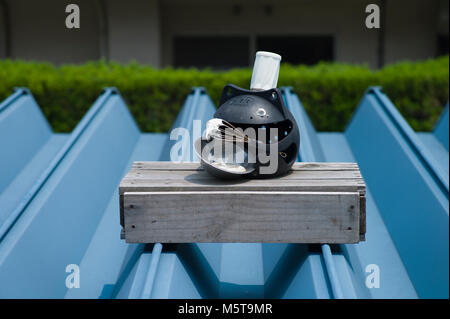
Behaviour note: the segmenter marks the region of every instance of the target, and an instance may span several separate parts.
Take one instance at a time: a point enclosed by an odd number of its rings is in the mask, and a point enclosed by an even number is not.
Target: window
[[[323,35],[325,36],[258,36],[256,42],[257,50],[274,52],[280,54],[283,62],[287,62],[293,64],[314,64],[320,61],[332,61],[334,58],[334,41],[333,36]]]
[[[230,36],[222,37],[192,36],[180,36],[174,38],[174,67],[194,67],[201,68],[210,67],[214,69],[227,69],[235,67],[248,67],[249,63],[249,37],[234,37]]]
[[[441,56],[444,55],[449,54],[449,35],[438,35],[437,44],[437,56]]]

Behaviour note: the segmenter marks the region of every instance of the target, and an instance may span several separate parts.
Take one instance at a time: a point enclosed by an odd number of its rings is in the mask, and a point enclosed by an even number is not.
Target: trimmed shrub
[[[57,132],[70,132],[85,114],[105,86],[117,87],[126,101],[141,130],[155,132],[167,132],[170,128],[192,86],[204,86],[217,106],[223,86],[229,82],[245,88],[249,86],[251,75],[251,69],[236,69],[222,72],[206,70],[168,68],[159,70],[135,63],[131,63],[124,65],[112,62],[99,61],[78,65],[64,65],[57,67],[50,64],[7,60],[0,60],[0,99],[2,100],[12,93],[13,87],[24,86],[30,89],[53,128]],[[376,85],[381,86],[413,128],[419,131],[428,131],[432,129],[449,97],[449,57],[446,56],[421,62],[405,62],[397,63],[373,72],[366,66],[337,63],[320,63],[314,66],[295,66],[283,64],[280,73],[279,86],[291,86],[299,96],[317,130],[324,131],[343,131],[358,103],[368,86]]]

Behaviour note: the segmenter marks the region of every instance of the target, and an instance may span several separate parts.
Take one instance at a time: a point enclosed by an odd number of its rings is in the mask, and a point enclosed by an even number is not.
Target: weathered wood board
[[[122,236],[129,243],[237,242],[344,243],[356,243],[365,239],[365,184],[356,163],[295,163],[289,175],[271,179],[252,179],[225,181],[217,179],[206,173],[198,163],[146,162],[135,162],[119,186]]]

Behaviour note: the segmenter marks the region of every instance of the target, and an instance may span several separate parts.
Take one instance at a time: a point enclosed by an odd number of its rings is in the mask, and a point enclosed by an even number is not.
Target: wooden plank
[[[202,180],[188,176],[178,179],[154,179],[150,178],[134,179],[130,180],[124,179],[120,185],[120,193],[136,191],[187,191],[191,190],[204,191],[210,190],[215,191],[219,190],[228,191],[239,190],[244,191],[270,191],[339,191],[346,192],[359,191],[363,193],[365,188],[363,180],[357,181],[350,179],[323,180],[305,179],[286,179],[281,182],[275,182],[275,179],[265,180],[250,180],[224,181],[213,178]]]
[[[185,162],[179,163],[167,161],[163,161],[147,162],[137,161],[132,164],[132,169],[149,170],[180,170],[184,171],[189,170],[203,170],[199,162]],[[360,171],[357,163],[350,163],[340,162],[336,163],[330,162],[297,162],[292,166],[292,170],[356,170]]]
[[[180,170],[184,171],[191,170],[199,170],[197,169],[203,170],[199,162],[185,162],[181,163],[166,161],[143,162],[135,161],[132,165],[132,170],[136,168],[142,170],[162,170],[166,171],[171,170]]]
[[[199,184],[193,186],[186,182],[168,184],[164,186],[158,185],[151,185],[143,186],[139,185],[126,187],[121,188],[120,193],[141,191],[144,192],[155,192],[159,191],[163,192],[172,191],[252,191],[294,191],[303,192],[301,191],[325,192],[331,190],[337,192],[352,192],[356,191],[362,193],[364,187],[362,184],[359,188],[352,184],[347,185],[344,183],[331,184],[324,186],[323,183],[318,183],[314,181],[304,181],[304,185],[300,185],[294,181],[292,181],[283,186],[275,187],[265,184],[253,186],[241,185],[235,185],[223,186],[216,184],[201,185]]]
[[[290,173],[281,177],[269,179],[254,179],[220,180],[210,175],[197,163],[149,162],[135,162],[130,170],[120,183],[119,189],[122,232],[121,236],[128,242],[292,242],[315,243],[353,243],[365,239],[365,185],[357,163],[295,163]]]
[[[173,170],[169,170],[165,171],[161,170],[132,170],[126,175],[125,180],[142,179],[147,179],[150,175],[152,179],[156,179],[163,180],[184,178],[188,176],[192,179],[196,179],[203,180],[208,179],[212,180],[216,178],[203,171]],[[355,180],[362,179],[359,171],[345,171],[333,170],[327,171],[323,170],[319,171],[315,170],[306,170],[302,171],[292,171],[286,175],[272,179],[276,184],[280,184],[289,179],[314,179],[318,180],[323,179],[327,180],[330,179],[350,179]]]
[[[196,192],[132,192],[124,194],[125,240],[131,243],[145,243],[160,242],[164,243],[203,242],[265,242],[316,243],[357,243],[360,237],[360,219],[360,192],[280,192],[218,191]]]
[[[162,164],[158,162],[137,162],[120,184],[120,193],[122,194],[127,191],[167,191],[171,190],[180,191],[188,191],[192,189],[204,191],[211,189],[219,188],[225,191],[236,190],[266,190],[270,189],[274,191],[357,191],[364,193],[365,185],[358,168],[354,163],[296,163],[293,171],[289,175],[271,179],[247,179],[228,181],[219,180],[199,169],[196,163],[175,163],[163,162],[168,167],[165,171]]]

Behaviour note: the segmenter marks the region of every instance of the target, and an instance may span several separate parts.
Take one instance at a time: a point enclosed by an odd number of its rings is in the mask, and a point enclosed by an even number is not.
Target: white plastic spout
[[[251,81],[250,89],[261,90],[266,90],[277,87],[281,57],[280,55],[274,53],[263,51],[258,51],[256,54],[253,70]]]

